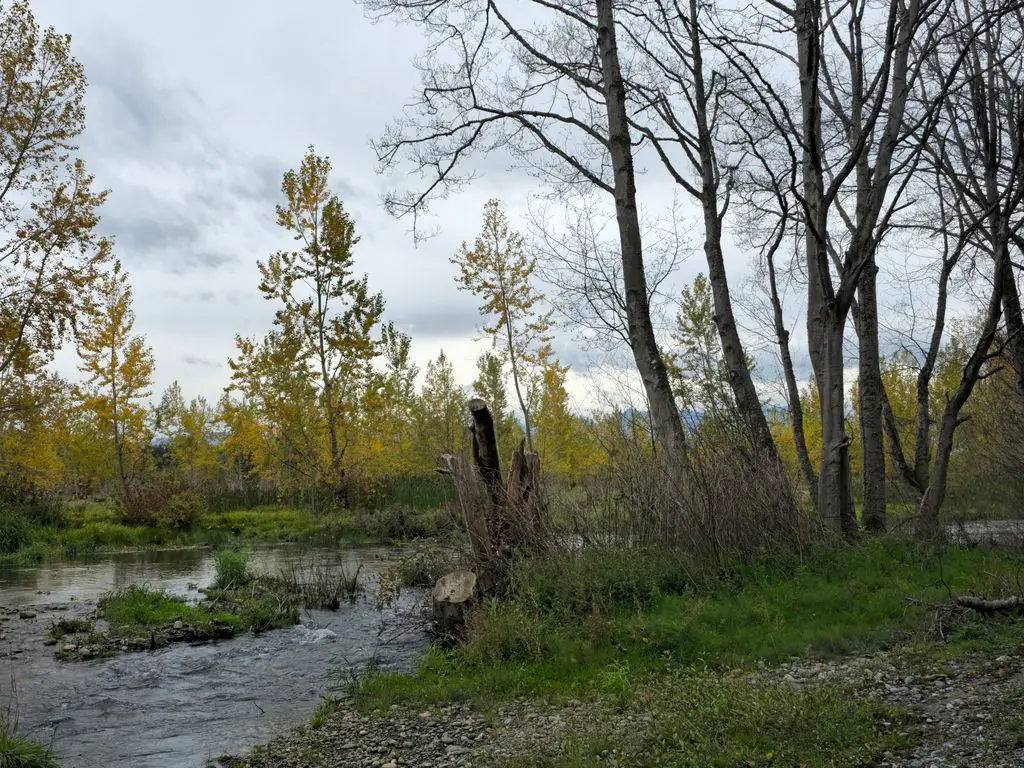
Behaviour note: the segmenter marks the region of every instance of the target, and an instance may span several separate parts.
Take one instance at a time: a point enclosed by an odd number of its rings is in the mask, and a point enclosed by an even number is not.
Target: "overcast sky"
[[[369,272],[371,286],[385,294],[388,318],[413,336],[413,353],[421,368],[443,348],[453,360],[461,383],[470,384],[481,344],[473,342],[479,320],[475,298],[456,290],[450,256],[479,230],[483,202],[493,195],[502,199],[514,217],[524,210],[535,181],[521,173],[488,172],[465,192],[434,207],[439,235],[415,246],[407,222],[389,218],[379,200],[392,183],[376,173],[376,156],[368,144],[411,98],[418,81],[410,60],[422,43],[414,29],[367,21],[360,7],[346,0],[229,0],[158,3],[129,0],[33,0],[38,21],[72,35],[74,54],[85,66],[89,82],[87,126],[80,153],[111,196],[103,211],[102,230],[117,237],[117,253],[133,277],[138,332],[146,334],[157,360],[155,394],[177,378],[188,397],[201,394],[215,400],[229,380],[226,360],[234,352],[234,334],[261,336],[269,329],[274,307],[258,293],[257,261],[292,242],[273,222],[282,172],[298,165],[309,143],[334,162],[333,186],[356,221],[361,240],[355,254],[357,270]],[[563,331],[556,345],[562,359],[575,367],[570,389],[578,406],[592,405],[583,381],[588,359]],[[691,258],[680,271],[679,280],[690,280],[701,267],[702,258]],[[62,374],[74,375],[76,359],[69,351],[57,359]],[[736,283],[747,259],[735,256],[730,266]],[[653,195],[671,199],[670,185]]]

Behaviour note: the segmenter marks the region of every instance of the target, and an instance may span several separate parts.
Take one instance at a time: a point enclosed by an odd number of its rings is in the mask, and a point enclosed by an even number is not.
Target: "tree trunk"
[[[614,193],[620,241],[628,329],[631,349],[650,405],[652,419],[671,475],[680,480],[688,462],[685,432],[651,321],[637,204],[631,140],[626,109],[626,96],[617,49],[613,0],[596,0],[598,39],[608,120],[608,144],[614,176]]]
[[[873,532],[885,531],[886,525],[886,479],[884,445],[882,422],[882,388],[878,336],[876,280],[877,268],[872,258],[861,274],[858,286],[859,326],[859,419],[862,443],[863,465],[862,475],[863,499],[862,521],[866,530]]]
[[[708,112],[708,95],[704,81],[703,60],[699,26],[692,22],[689,26],[693,65],[694,111],[696,122],[701,174],[701,199],[705,231],[704,248],[714,303],[714,321],[718,331],[729,380],[736,406],[743,421],[755,456],[781,468],[777,450],[767,420],[754,384],[735,320],[726,270],[722,250],[722,213],[719,207],[719,171]],[[698,17],[698,0],[689,0],[692,20]]]
[[[828,527],[849,537],[856,536],[857,529],[853,506],[849,454],[849,439],[845,430],[843,358],[844,322],[831,318],[825,337],[823,376],[820,383],[822,430],[822,454],[819,472],[818,501],[819,514]]]
[[[1015,373],[1014,379],[1016,392],[1024,397],[1024,317],[1022,313],[1020,298],[1014,277],[1012,264],[1008,258],[1004,264],[1003,287],[1003,312],[1008,340],[1008,354]]]
[[[785,325],[781,301],[779,296],[774,261],[774,256],[778,246],[781,242],[782,232],[766,256],[770,296],[773,312],[773,322],[781,358],[789,405],[790,419],[797,459],[813,505],[817,507],[817,492],[818,480],[809,456],[803,422],[802,405],[789,345],[789,332]]]

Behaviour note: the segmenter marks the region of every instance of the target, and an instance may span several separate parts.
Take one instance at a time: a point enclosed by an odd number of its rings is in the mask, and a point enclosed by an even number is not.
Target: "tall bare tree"
[[[615,201],[628,329],[635,364],[645,387],[655,428],[669,466],[675,470],[686,464],[686,437],[652,324],[638,211],[626,85],[621,73],[613,3],[606,0],[552,4],[537,0],[524,9],[493,0],[458,3],[447,0],[366,0],[365,5],[372,13],[410,20],[423,30],[429,47],[417,62],[424,83],[418,101],[375,145],[385,168],[407,163],[424,181],[423,187],[411,193],[395,193],[386,199],[387,208],[394,214],[420,214],[430,200],[464,184],[472,175],[465,162],[475,154],[502,151],[565,191],[582,185],[609,194]]]

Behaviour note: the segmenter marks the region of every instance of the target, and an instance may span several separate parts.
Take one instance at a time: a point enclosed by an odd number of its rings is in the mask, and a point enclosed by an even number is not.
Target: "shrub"
[[[153,518],[157,525],[175,529],[190,529],[207,510],[206,500],[202,495],[194,491],[186,491],[176,492],[169,497],[165,506],[153,512]]]
[[[592,613],[608,614],[622,609],[637,611],[649,609],[662,595],[683,593],[691,584],[688,565],[682,553],[651,549],[618,549],[596,547],[579,551],[520,562],[514,570],[513,579],[515,594],[531,609],[560,621],[576,621]]]
[[[489,601],[475,610],[470,620],[469,641],[458,650],[459,657],[470,667],[484,667],[511,662],[537,662],[547,654],[549,639],[552,633],[536,615],[528,612],[517,604]]]
[[[0,507],[0,553],[11,554],[16,552],[30,541],[31,534],[31,527],[27,519],[17,512],[13,510]]]
[[[373,539],[384,542],[398,542],[434,536],[451,527],[451,516],[444,510],[436,510],[423,511],[403,504],[372,511],[364,510],[357,514],[355,524],[364,534]]]
[[[256,575],[251,571],[248,554],[234,550],[222,550],[215,555],[215,574],[214,587],[218,589],[229,589],[242,587],[252,582]]]

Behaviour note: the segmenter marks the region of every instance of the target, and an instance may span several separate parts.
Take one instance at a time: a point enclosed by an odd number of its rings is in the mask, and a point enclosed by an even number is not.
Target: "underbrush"
[[[407,701],[470,700],[489,703],[509,697],[534,695],[568,698],[602,693],[609,674],[620,677],[630,690],[670,665],[702,664],[719,671],[798,656],[828,656],[880,649],[911,640],[926,640],[934,617],[927,603],[948,599],[949,592],[994,594],[1011,586],[1021,566],[1020,558],[989,551],[950,548],[940,552],[904,540],[880,539],[853,546],[822,546],[799,556],[772,555],[699,576],[675,555],[650,550],[625,553],[594,550],[518,564],[515,572],[513,601],[483,603],[472,615],[467,643],[452,650],[432,649],[416,675],[370,675],[359,681],[353,689],[358,701],[373,709]],[[968,621],[946,634],[949,642],[964,650],[979,645],[978,627]]]

